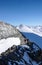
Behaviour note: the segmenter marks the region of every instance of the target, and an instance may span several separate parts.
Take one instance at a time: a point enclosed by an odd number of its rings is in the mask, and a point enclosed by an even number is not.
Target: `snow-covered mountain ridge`
[[[0,22],[0,40],[3,39],[9,38],[12,37],[19,37],[21,41],[22,44],[24,38],[23,35],[18,31],[20,30],[17,30],[15,26],[9,24],[4,22]]]
[[[42,42],[42,39],[41,38],[39,38],[39,36],[33,35],[32,34],[31,35],[25,32],[25,33],[24,32],[21,32],[18,30],[14,26],[11,25],[6,23],[0,22],[0,65],[42,65],[42,49],[39,47],[39,45],[36,44],[39,39],[40,40],[39,43]],[[38,40],[36,40],[36,43],[34,43],[34,39],[38,39]],[[33,32],[28,27],[29,31]],[[25,41],[26,38],[28,40],[28,42]],[[30,41],[32,38],[33,42]],[[27,30],[24,28],[25,31]],[[31,37],[29,38],[29,36]],[[36,36],[36,37],[35,36]],[[27,38],[28,38],[28,39]],[[31,38],[31,39],[30,38]],[[30,39],[30,40],[29,39]],[[25,42],[24,41],[25,41]],[[24,42],[24,43],[23,43]],[[41,46],[42,46],[42,45]]]
[[[40,26],[30,26],[24,25],[20,24],[22,25],[17,26],[17,30],[18,29],[22,32],[24,32],[33,33],[38,35],[42,37],[42,26],[38,25]]]

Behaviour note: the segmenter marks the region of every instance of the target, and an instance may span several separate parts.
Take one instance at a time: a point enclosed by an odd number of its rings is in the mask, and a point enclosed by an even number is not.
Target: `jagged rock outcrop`
[[[0,58],[0,65],[42,65],[42,51],[38,46],[34,46],[36,45],[32,42],[33,44],[32,49],[30,46],[26,45],[22,45],[16,46],[14,48],[14,46],[7,50],[6,52],[2,53],[2,56]],[[36,48],[35,49],[35,47],[36,47]],[[10,52],[10,50],[11,50],[11,51]],[[7,54],[7,52],[8,52],[8,53]]]

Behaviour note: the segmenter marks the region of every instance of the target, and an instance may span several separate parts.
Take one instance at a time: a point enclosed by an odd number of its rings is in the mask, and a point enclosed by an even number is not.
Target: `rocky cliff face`
[[[21,41],[21,43],[24,43],[23,39],[24,39],[23,35],[13,26],[9,24],[2,22],[0,22],[0,40],[4,38],[13,37],[19,37]]]

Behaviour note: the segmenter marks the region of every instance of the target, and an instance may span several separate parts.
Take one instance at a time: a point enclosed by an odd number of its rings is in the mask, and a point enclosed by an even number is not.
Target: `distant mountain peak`
[[[17,28],[18,29],[22,32],[28,32],[36,34],[42,37],[42,26],[38,25],[40,26],[32,26],[20,24]]]

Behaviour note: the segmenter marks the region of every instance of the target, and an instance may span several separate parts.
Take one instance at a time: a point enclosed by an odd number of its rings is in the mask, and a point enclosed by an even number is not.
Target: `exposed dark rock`
[[[6,52],[2,54],[2,57],[0,59],[0,64],[3,65],[11,65],[9,64],[14,65],[34,65],[33,62],[37,62],[36,63],[35,65],[37,64],[40,65],[42,64],[42,51],[38,46],[38,49],[32,49],[31,51],[30,47],[30,45],[28,49],[28,45],[18,45],[20,46],[16,46],[14,47],[13,45],[13,49],[11,46],[12,53],[9,48],[9,52],[8,51],[8,49]],[[7,52],[9,53],[5,53]],[[32,45],[32,47],[33,47],[33,46]],[[36,45],[36,47],[37,47],[37,46]]]

